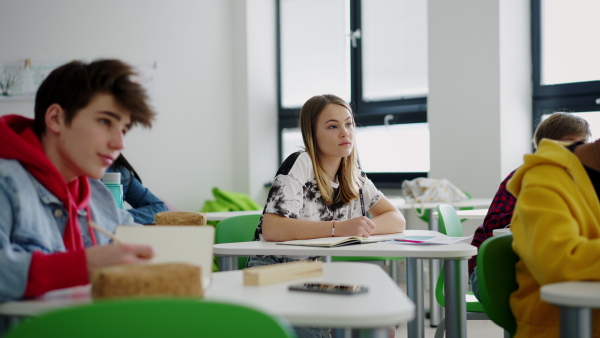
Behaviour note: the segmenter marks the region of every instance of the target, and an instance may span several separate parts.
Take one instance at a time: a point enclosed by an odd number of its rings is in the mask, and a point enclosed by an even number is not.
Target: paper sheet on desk
[[[466,242],[472,238],[472,236],[464,237],[435,236],[404,236],[393,239],[395,240],[387,243],[400,244],[425,245],[435,245],[454,244],[459,243]]]

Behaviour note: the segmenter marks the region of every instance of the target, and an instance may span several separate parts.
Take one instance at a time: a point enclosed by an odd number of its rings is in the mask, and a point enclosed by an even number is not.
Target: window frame
[[[350,56],[351,105],[354,111],[356,124],[360,126],[369,126],[384,125],[384,118],[389,115],[394,116],[389,124],[402,124],[427,122],[427,97],[422,97],[369,102],[362,100],[363,87],[362,82],[362,39],[357,39],[355,47],[351,47]],[[278,120],[278,158],[280,164],[285,159],[281,158],[282,146],[282,128],[298,128],[298,115],[301,107],[291,108],[282,108],[282,80],[281,57],[281,12],[280,0],[277,0],[276,5],[276,42],[277,70]],[[428,172],[414,173],[403,172],[385,173],[367,173],[368,177],[380,188],[400,188],[403,181],[428,176]],[[350,31],[353,32],[358,29],[362,29],[361,24],[361,0],[349,0],[350,5]]]

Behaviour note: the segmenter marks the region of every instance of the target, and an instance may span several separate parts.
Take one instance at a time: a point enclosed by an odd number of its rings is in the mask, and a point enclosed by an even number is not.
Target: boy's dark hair
[[[151,127],[155,114],[152,108],[147,103],[148,97],[143,87],[130,79],[136,74],[132,67],[122,61],[113,59],[106,59],[86,63],[79,61],[73,61],[61,66],[50,73],[41,84],[37,92],[35,102],[35,110],[34,130],[38,136],[44,135],[46,129],[45,120],[45,115],[49,106],[56,103],[64,109],[66,114],[65,120],[68,126],[78,111],[87,106],[96,93],[111,94],[120,105],[131,113],[131,122],[132,126],[138,123],[146,127]]]

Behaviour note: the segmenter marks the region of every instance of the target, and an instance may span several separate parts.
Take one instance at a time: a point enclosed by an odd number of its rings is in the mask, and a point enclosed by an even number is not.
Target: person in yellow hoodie
[[[600,204],[598,194],[600,190],[600,155],[598,151],[600,140],[587,144],[580,142],[570,144],[544,139],[535,153],[524,157],[524,163],[516,172],[508,184],[508,189],[517,199],[511,225],[513,236],[513,248],[520,259],[516,266],[516,276],[519,287],[511,296],[510,305],[517,322],[516,338],[525,337],[559,337],[559,308],[541,300],[540,295],[541,286],[551,283],[580,280],[600,280]],[[594,311],[593,318],[596,323],[600,324],[600,311]],[[593,337],[600,337],[600,325],[596,325]]]

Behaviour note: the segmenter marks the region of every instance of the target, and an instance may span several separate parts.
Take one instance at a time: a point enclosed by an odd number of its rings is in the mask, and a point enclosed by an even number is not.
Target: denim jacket
[[[0,301],[12,300],[22,298],[26,288],[29,268],[33,251],[39,250],[45,253],[62,252],[66,251],[63,242],[62,235],[66,225],[67,211],[62,202],[37,181],[17,160],[0,159]],[[90,208],[93,220],[110,232],[114,232],[117,225],[134,224],[133,219],[127,212],[118,209],[110,193],[103,183],[98,180],[89,179],[92,193],[90,201]],[[78,215],[84,244],[87,248],[92,245],[88,229],[87,214],[86,210],[79,210]],[[98,245],[108,244],[110,239],[95,230],[95,235]]]
[[[155,215],[160,212],[169,210],[166,204],[157,197],[138,180],[128,169],[123,166],[119,166],[115,167],[110,167],[107,172],[117,172],[121,173],[121,183],[123,187],[124,200],[133,208],[127,210],[133,217],[136,223],[143,224],[154,224]]]

